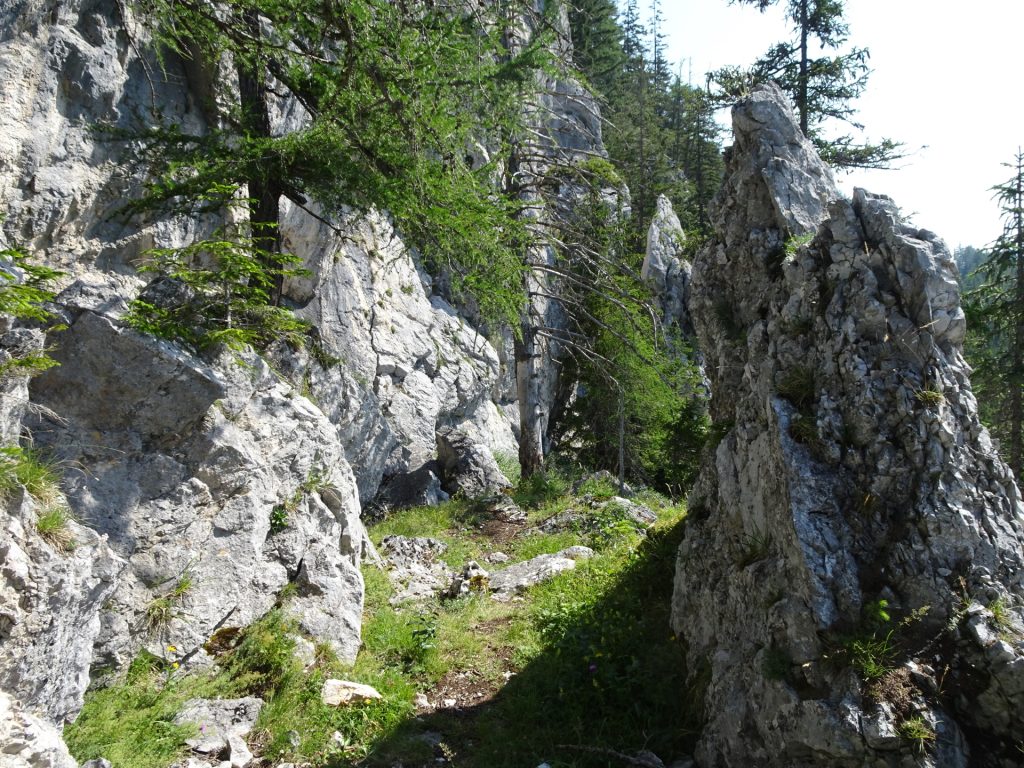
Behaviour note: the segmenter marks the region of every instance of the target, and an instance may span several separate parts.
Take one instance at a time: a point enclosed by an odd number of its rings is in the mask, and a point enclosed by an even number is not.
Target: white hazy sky
[[[1020,63],[1024,40],[1024,0],[847,0],[845,16],[850,26],[850,44],[870,49],[872,71],[865,93],[856,101],[857,119],[866,126],[866,137],[888,137],[904,142],[910,154],[897,170],[838,174],[837,181],[847,193],[855,186],[891,196],[918,226],[938,232],[952,249],[960,245],[986,246],[1000,234],[1001,222],[989,188],[1012,176],[1000,163],[1009,162],[1024,141],[1024,68]],[[782,1],[763,15],[751,6],[730,6],[726,0],[662,0],[670,61],[683,64],[684,78],[691,72],[693,85],[703,85],[705,72],[728,64],[747,65],[786,35]]]

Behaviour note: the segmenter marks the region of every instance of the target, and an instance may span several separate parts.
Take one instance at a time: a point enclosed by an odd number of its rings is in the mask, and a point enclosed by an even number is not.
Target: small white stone
[[[323,703],[332,706],[340,706],[373,700],[383,699],[382,695],[371,686],[359,683],[334,679],[329,679],[324,682],[321,693]]]

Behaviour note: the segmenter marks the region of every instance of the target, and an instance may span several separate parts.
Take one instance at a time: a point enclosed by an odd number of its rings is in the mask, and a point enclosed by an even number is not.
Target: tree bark
[[[522,329],[522,339],[516,339],[514,343],[518,403],[520,416],[519,457],[522,478],[527,478],[542,471],[544,463],[545,419],[543,419],[543,403],[541,399],[541,389],[538,385],[537,354],[534,348],[534,335],[531,326],[524,321]]]
[[[808,27],[809,20],[808,13],[808,0],[800,0],[800,58],[798,88],[798,105],[800,128],[806,137],[808,133]]]

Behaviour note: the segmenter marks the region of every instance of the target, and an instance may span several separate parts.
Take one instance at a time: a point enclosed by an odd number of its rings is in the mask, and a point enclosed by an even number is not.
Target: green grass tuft
[[[0,448],[0,498],[7,500],[20,486],[24,486],[27,491],[36,501],[45,506],[56,504],[64,501],[59,487],[60,477],[54,464],[42,459],[36,451],[18,447]]]
[[[798,365],[791,368],[781,374],[776,383],[776,390],[778,394],[793,403],[799,410],[803,411],[814,404],[817,392],[813,368]]]
[[[56,550],[62,553],[73,551],[77,543],[75,537],[69,526],[70,517],[66,509],[62,507],[55,507],[41,513],[36,522],[36,528],[41,537],[45,540]]]

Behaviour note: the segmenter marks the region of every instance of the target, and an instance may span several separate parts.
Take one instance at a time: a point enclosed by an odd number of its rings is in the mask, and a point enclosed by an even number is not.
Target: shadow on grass
[[[535,600],[530,619],[539,631],[543,649],[489,699],[473,707],[435,711],[409,719],[375,744],[362,766],[437,766],[437,757],[458,768],[532,768],[545,761],[554,768],[587,768],[625,764],[608,750],[633,755],[639,750],[648,749],[667,762],[690,752],[697,734],[699,711],[687,705],[683,648],[668,626],[676,551],[683,535],[683,520],[672,527],[651,532],[623,569],[602,591],[564,590],[557,599]]]

